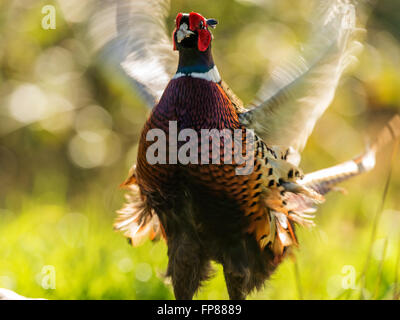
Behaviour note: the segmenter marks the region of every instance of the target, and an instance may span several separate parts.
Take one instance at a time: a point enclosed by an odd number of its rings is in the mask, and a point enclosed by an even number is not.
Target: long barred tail
[[[375,142],[365,153],[359,156],[354,159],[329,168],[324,169],[307,174],[304,177],[299,183],[310,188],[323,195],[332,190],[337,184],[371,170],[375,167],[375,158],[378,151],[387,144],[400,137],[400,115],[395,115],[379,133]]]

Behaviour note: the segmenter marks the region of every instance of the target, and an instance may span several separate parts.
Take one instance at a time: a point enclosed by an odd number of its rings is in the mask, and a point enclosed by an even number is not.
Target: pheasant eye
[[[202,21],[200,21],[200,25],[199,25],[201,29],[204,27],[204,22]]]

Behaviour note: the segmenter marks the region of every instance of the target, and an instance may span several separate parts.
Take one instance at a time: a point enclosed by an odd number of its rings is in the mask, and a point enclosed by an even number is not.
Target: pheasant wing
[[[165,19],[169,11],[170,0],[95,0],[93,6],[93,14],[90,22],[89,31],[95,49],[99,54],[100,59],[123,71],[128,75],[133,85],[138,89],[151,109],[159,100],[168,82],[173,75],[177,64],[178,57],[174,51],[171,39],[167,36]]]
[[[342,73],[348,64],[352,61],[357,50],[361,46],[355,39],[356,28],[355,7],[347,1],[337,0],[321,1],[316,11],[317,21],[314,26],[314,36],[309,45],[286,65],[277,67],[273,72],[271,78],[262,88],[252,109],[239,115],[242,123],[247,127],[254,129],[259,136],[270,145],[277,145],[294,148],[296,152],[301,152],[317,121],[331,103]]]

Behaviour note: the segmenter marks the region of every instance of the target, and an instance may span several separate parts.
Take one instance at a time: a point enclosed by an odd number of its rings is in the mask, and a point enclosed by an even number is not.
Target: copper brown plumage
[[[243,286],[235,287],[240,293],[231,292],[232,298],[242,298],[256,286],[261,285],[264,280],[282,259],[285,247],[292,243],[288,236],[295,238],[290,221],[287,227],[289,233],[279,229],[277,240],[271,226],[272,222],[269,211],[289,213],[285,211],[281,193],[285,190],[280,184],[284,181],[291,181],[300,174],[298,169],[286,162],[283,155],[279,157],[275,151],[257,138],[255,151],[254,169],[249,175],[237,175],[235,171],[237,164],[196,164],[182,165],[160,164],[150,165],[146,158],[146,150],[152,144],[145,139],[150,129],[163,129],[169,141],[169,121],[178,121],[178,131],[188,128],[196,130],[200,136],[200,129],[245,129],[239,122],[237,113],[232,103],[219,84],[206,80],[187,77],[181,77],[170,82],[157,106],[153,110],[143,129],[139,147],[135,177],[128,180],[127,185],[138,184],[145,207],[152,209],[142,211],[140,228],[152,232],[149,237],[154,238],[154,229],[148,226],[153,221],[149,217],[155,214],[160,218],[168,245],[173,247],[181,242],[183,236],[188,244],[187,250],[180,248],[179,254],[170,253],[169,273],[172,277],[177,298],[190,298],[198,287],[200,279],[192,288],[180,289],[181,282],[176,280],[175,270],[181,263],[176,261],[185,261],[187,255],[199,246],[197,254],[204,257],[204,264],[213,259],[223,264],[228,278],[234,278],[233,282],[243,282]],[[233,148],[234,141],[227,141],[221,138],[220,150],[221,162],[224,162],[225,143],[231,143]],[[193,279],[192,268],[178,271],[180,275]],[[229,247],[237,248],[233,254],[229,253]],[[185,205],[191,206],[190,212],[184,210]],[[251,266],[245,260],[252,260],[255,265]],[[204,207],[205,202],[216,204]],[[250,251],[256,256],[248,257]],[[206,277],[206,271],[199,273]],[[263,258],[262,251],[268,256]],[[210,163],[213,159],[210,153]],[[247,279],[242,279],[248,273]],[[278,228],[283,228],[279,223]],[[187,199],[181,196],[185,194]]]

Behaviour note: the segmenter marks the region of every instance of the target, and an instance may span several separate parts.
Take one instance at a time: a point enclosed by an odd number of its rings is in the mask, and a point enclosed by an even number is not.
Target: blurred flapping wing
[[[165,19],[169,11],[169,0],[95,0],[94,4],[89,33],[95,50],[99,52],[100,61],[117,68],[122,68],[129,77],[131,81],[151,108],[158,102],[166,86],[176,70],[178,57],[173,50],[172,42],[166,31]]]
[[[330,104],[333,99],[337,85],[344,70],[354,58],[355,53],[363,46],[355,40],[356,27],[355,6],[346,0],[320,0],[318,8],[315,13],[317,21],[314,25],[313,36],[308,46],[292,60],[284,66],[278,66],[272,73],[271,79],[261,88],[257,101],[252,109],[240,115],[241,122],[247,127],[253,129],[267,144],[291,147],[297,152],[302,151],[317,121]]]

